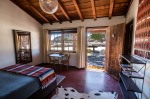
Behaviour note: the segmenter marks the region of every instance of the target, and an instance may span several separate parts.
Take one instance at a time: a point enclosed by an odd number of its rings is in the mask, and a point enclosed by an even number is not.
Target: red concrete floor
[[[123,99],[123,97],[118,81],[113,78],[107,74],[103,71],[99,70],[100,71],[93,70],[89,70],[81,69],[71,68],[68,70],[65,68],[61,69],[59,68],[54,68],[56,73],[57,74],[62,75],[67,77],[58,85],[65,87],[71,87],[75,88],[78,92],[82,92],[83,94],[83,92],[87,93],[93,90],[97,90],[109,92],[114,91],[118,93],[118,99]],[[46,67],[48,66],[46,65],[45,65]]]

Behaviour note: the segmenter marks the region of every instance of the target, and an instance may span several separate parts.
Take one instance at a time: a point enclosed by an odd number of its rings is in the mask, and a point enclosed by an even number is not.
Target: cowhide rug
[[[61,87],[59,87],[57,93],[50,99],[117,99],[118,95],[116,92],[106,92],[95,90],[88,93],[80,93],[73,88],[69,87],[65,88]]]

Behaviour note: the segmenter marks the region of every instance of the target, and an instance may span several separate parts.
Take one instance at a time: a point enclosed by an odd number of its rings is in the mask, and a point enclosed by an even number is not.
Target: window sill
[[[65,53],[76,53],[76,51],[62,51]],[[58,53],[62,50],[58,51],[54,50],[50,50],[50,52]]]

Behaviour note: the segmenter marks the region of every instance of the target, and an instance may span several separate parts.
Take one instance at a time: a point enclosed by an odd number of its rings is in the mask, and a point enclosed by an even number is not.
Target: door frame
[[[133,30],[134,26],[133,28],[134,20],[133,19],[127,23],[126,26],[126,30],[124,38],[124,43],[123,44],[124,48],[125,48],[127,49],[123,51],[123,54],[126,55],[126,54],[131,55],[132,54],[133,44],[133,38],[134,40],[133,36],[134,36]]]
[[[85,57],[85,68],[87,68],[87,29],[90,28],[106,28],[102,31],[105,31],[106,34],[107,30],[107,28],[110,26],[97,26],[93,27],[86,27],[86,31],[85,29],[86,34],[85,41],[86,39],[85,44],[85,54],[86,52]],[[105,52],[106,54],[106,51]],[[104,65],[104,67],[105,67],[105,66]]]

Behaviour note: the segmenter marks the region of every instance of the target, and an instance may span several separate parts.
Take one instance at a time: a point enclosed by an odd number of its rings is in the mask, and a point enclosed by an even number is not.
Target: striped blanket
[[[53,69],[49,68],[35,66],[31,66],[24,64],[17,64],[9,66],[1,69],[4,70],[17,73],[26,75],[34,77],[37,77],[40,81],[42,88],[42,89],[46,87],[52,82],[53,78],[55,78],[55,74]]]

